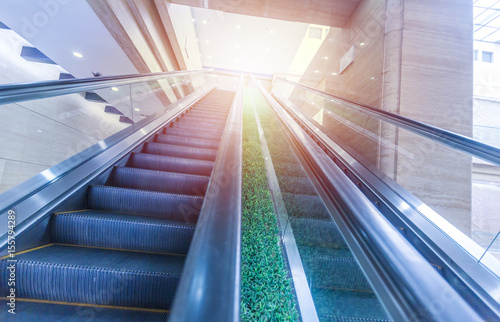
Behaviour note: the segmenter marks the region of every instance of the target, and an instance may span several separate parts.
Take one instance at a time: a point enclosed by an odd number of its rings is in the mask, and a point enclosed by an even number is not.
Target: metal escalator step
[[[220,140],[222,135],[223,134],[214,133],[210,132],[206,132],[200,129],[196,129],[190,128],[192,129],[172,128],[165,128],[163,132],[165,134],[169,134],[186,137],[190,137],[197,138],[215,140]]]
[[[170,313],[166,310],[137,309],[120,307],[99,306],[75,304],[64,304],[57,302],[45,302],[33,300],[27,300],[16,298],[16,308],[15,321],[38,321],[42,322],[55,321],[73,322],[90,321],[126,321],[141,322],[145,321],[152,322],[163,322],[167,320]],[[0,321],[10,321],[12,315],[6,310],[0,310]],[[7,307],[7,300],[0,300],[1,307]]]
[[[325,247],[309,246],[299,246],[299,250],[305,272],[308,277],[310,285],[314,287],[322,287],[360,291],[373,292],[370,285],[349,249],[338,249]]]
[[[159,143],[164,143],[169,144],[186,146],[204,148],[214,149],[218,149],[220,144],[219,140],[215,140],[195,138],[185,137],[176,135],[164,134],[166,135],[160,134],[155,136],[155,141]]]
[[[282,162],[278,163],[273,160],[273,166],[278,178],[281,176],[305,176],[306,174],[301,165],[297,162]]]
[[[115,167],[111,173],[107,185],[113,186],[153,191],[181,194],[196,195],[204,195],[209,182],[209,177],[205,176],[193,175],[144,169],[125,167]]]
[[[223,133],[225,128],[225,124],[216,125],[203,123],[204,122],[195,121],[187,119],[182,119],[182,121],[178,121],[171,123],[171,127],[176,128],[198,129],[202,130],[206,132]]]
[[[291,217],[309,218],[316,219],[330,219],[329,214],[322,201],[320,197],[308,195],[296,194],[283,193],[282,195],[288,215]]]
[[[304,194],[309,195],[317,195],[317,193],[309,178],[305,176],[289,176],[291,175],[283,176],[278,176],[278,180],[281,191],[288,193]]]
[[[105,186],[90,186],[88,190],[88,206],[90,209],[131,214],[145,215],[168,219],[181,220],[188,222],[196,222],[204,197],[198,196],[174,194],[133,189]]]
[[[212,115],[216,115],[225,117],[229,114],[230,108],[226,108],[203,106],[196,106],[191,108],[187,111],[190,113],[194,112],[199,113],[199,112],[204,113],[206,113]]]
[[[332,220],[301,218],[290,217],[290,222],[296,242],[298,245],[315,246],[320,246],[338,248],[348,248],[348,247],[336,224]]]
[[[86,211],[53,214],[51,218],[51,241],[55,243],[97,247],[141,251],[150,252],[180,254],[187,254],[195,228],[195,224],[181,221],[142,216],[90,210]]]
[[[50,245],[44,247],[16,255],[16,296],[22,298],[64,302],[98,304],[116,306],[163,309],[168,309],[172,302],[183,268],[185,256],[175,255],[156,254],[62,245]],[[3,259],[0,263],[0,271],[3,276],[7,276],[8,261]],[[7,279],[3,278],[0,281],[0,289],[5,293],[7,287]]]
[[[374,293],[370,292],[362,292],[324,288],[311,287],[311,291],[317,313],[320,321],[345,322],[389,322],[383,308]]]
[[[130,158],[127,166],[138,168],[172,172],[192,174],[207,176],[210,176],[215,162],[204,160],[200,160],[185,158],[167,156],[144,153],[134,153]]]
[[[145,144],[142,152],[146,153],[176,157],[196,159],[212,161],[215,161],[217,153],[217,150],[191,147],[152,142],[150,142]]]
[[[183,122],[187,121],[191,122],[195,122],[200,126],[213,126],[218,127],[225,126],[226,122],[226,120],[214,119],[212,118],[199,116],[195,115],[191,116],[190,115],[186,115],[181,117],[178,119],[178,122]]]
[[[228,114],[226,113],[219,113],[210,111],[192,110],[187,112],[184,116],[195,116],[216,120],[223,121],[227,120]]]

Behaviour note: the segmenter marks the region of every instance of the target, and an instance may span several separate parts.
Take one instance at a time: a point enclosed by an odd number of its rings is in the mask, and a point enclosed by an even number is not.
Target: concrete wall
[[[429,0],[413,1],[391,0],[386,1],[364,0],[358,7],[345,26],[340,29],[333,29],[301,80],[304,84],[319,88],[322,81],[326,79],[325,91],[361,103],[380,108],[466,135],[472,136],[472,4],[466,0]],[[382,137],[382,141],[364,139],[360,142],[354,132],[345,140],[355,142],[355,152],[364,156],[386,174],[419,198],[466,234],[471,235],[471,158],[446,148],[436,143],[424,141],[412,134],[372,120],[367,121],[355,116],[355,124],[365,124],[368,130]],[[355,61],[340,74],[339,68],[340,60],[351,46],[355,46]],[[338,126],[332,125],[332,132]]]

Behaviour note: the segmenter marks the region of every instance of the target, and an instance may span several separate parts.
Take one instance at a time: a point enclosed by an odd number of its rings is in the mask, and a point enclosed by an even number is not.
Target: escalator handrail
[[[202,73],[209,73],[214,71],[210,69],[205,70],[183,71],[161,72],[155,73],[135,74],[81,78],[41,81],[0,85],[0,105],[30,100],[41,99],[50,97],[70,94],[129,84],[141,82],[153,81],[163,79],[170,77],[182,77]]]
[[[358,110],[377,116],[378,118],[397,126],[422,136],[473,156],[500,166],[500,148],[495,147],[466,136],[415,120],[371,106],[359,103],[328,93],[319,90],[309,86],[298,83],[280,77],[274,82],[282,81],[293,85],[319,94],[326,97],[349,104],[349,106]]]
[[[299,125],[295,123],[290,115],[284,111],[280,104],[254,79],[261,92],[277,114],[287,134],[315,174],[325,191],[328,200],[336,209],[337,214],[332,214],[343,235],[366,274],[389,314],[396,321],[418,318],[431,321],[453,321],[458,320],[477,321],[481,320],[473,309],[458,294],[389,222],[343,172]],[[443,305],[444,297],[454,300]]]
[[[180,283],[177,289],[170,316],[170,321],[239,321],[240,311],[240,267],[241,245],[241,211],[242,189],[242,106],[243,76],[242,74],[221,141],[210,181],[200,213],[195,232],[184,267]]]

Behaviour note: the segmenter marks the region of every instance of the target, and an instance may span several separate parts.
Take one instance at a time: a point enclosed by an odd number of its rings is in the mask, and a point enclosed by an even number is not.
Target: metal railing
[[[342,98],[332,94],[326,93],[311,87],[281,78],[277,78],[275,82],[283,82],[326,96],[330,97],[349,104],[352,108],[374,115],[387,122],[422,136],[441,143],[449,147],[466,153],[497,165],[500,165],[500,149],[471,138],[427,124],[392,113],[381,109],[358,103]]]
[[[182,277],[175,298],[170,317],[170,321],[239,321],[240,312],[240,267],[241,245],[241,213],[242,191],[242,109],[243,74],[236,92],[217,156],[212,175],[205,197],[187,259],[185,263]]]
[[[420,319],[428,321],[456,321],[460,320],[477,321],[482,320],[463,298],[447,283],[418,251],[408,242],[333,161],[326,153],[293,119],[271,95],[259,83],[259,88],[273,109],[288,136],[290,142],[302,160],[313,173],[323,199],[327,207],[336,211],[331,211],[333,217],[389,315],[396,321]],[[454,299],[443,306],[439,306],[444,296]]]

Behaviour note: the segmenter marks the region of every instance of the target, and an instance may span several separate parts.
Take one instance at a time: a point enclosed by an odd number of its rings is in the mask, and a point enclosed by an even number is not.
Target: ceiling
[[[496,43],[500,43],[500,0],[474,0],[473,6],[474,26],[474,40],[481,41]]]
[[[284,20],[294,22],[298,22],[316,24],[335,27],[343,27],[354,12],[358,5],[362,0],[264,0],[182,0],[170,0],[173,4],[178,4],[239,14],[253,16]]]
[[[198,8],[192,8],[193,22],[195,26],[198,38],[198,43],[202,60],[204,66],[232,70],[245,71],[262,74],[287,73],[291,65],[304,37],[309,28],[309,24],[303,23],[295,23],[287,21],[234,14],[213,10]]]

